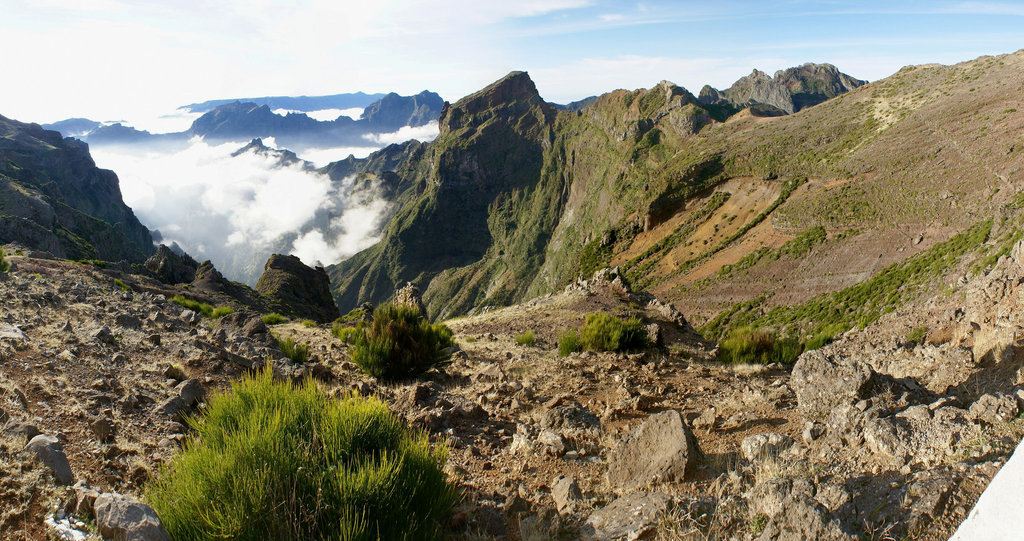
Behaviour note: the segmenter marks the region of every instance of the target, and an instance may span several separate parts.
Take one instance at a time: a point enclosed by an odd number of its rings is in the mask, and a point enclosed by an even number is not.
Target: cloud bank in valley
[[[405,126],[394,132],[387,133],[371,134],[364,136],[365,139],[381,146],[404,142],[412,139],[416,139],[424,142],[433,140],[439,134],[439,123],[435,120],[421,126]]]
[[[353,198],[351,179],[335,183],[318,172],[303,169],[301,165],[281,166],[274,157],[247,153],[231,156],[244,142],[211,145],[196,137],[182,150],[167,152],[145,149],[139,146],[93,146],[92,153],[98,165],[115,171],[119,176],[124,199],[147,227],[161,231],[164,243],[176,242],[197,259],[210,259],[229,278],[254,283],[270,250],[293,253],[307,263],[333,263],[373,244],[387,206],[385,202],[365,195]]]

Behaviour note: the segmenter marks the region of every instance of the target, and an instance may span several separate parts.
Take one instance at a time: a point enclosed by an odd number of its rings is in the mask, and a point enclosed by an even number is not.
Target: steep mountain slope
[[[110,261],[127,260],[139,263],[154,251],[151,235],[122,200],[117,177],[113,172],[97,168],[88,151],[88,146],[74,139],[65,139],[57,132],[43,130],[39,125],[22,123],[0,116],[0,242],[17,242],[27,247],[48,251],[60,257],[75,259],[97,258]]]
[[[700,92],[701,103],[712,105],[739,108],[758,106],[767,106],[786,114],[791,114],[804,108],[812,106],[866,84],[867,81],[859,80],[841,72],[834,65],[808,63],[801,66],[778,71],[771,77],[755,68],[750,75],[739,79],[730,88],[721,92],[707,85]]]
[[[533,114],[530,123],[500,112],[543,102],[505,90],[509,78],[449,107],[448,114],[460,118],[468,107],[501,104],[481,123],[500,138],[474,125],[460,125],[472,143],[460,143],[444,125],[438,140],[396,161],[373,155],[365,162],[332,165],[339,170],[378,178],[389,173],[397,177],[396,211],[380,244],[329,269],[342,312],[365,300],[378,301],[407,279],[420,285],[431,313],[445,317],[489,304],[500,305],[557,290],[576,277],[608,263],[621,264],[632,280],[673,301],[701,324],[739,303],[757,300],[759,309],[795,304],[848,287],[993,215],[1013,199],[1024,159],[1019,96],[1024,73],[1024,52],[949,66],[916,66],[788,116],[762,117],[743,111],[720,123],[714,119],[721,112],[668,82],[649,90],[607,93],[578,112]],[[458,186],[489,187],[491,191],[469,193]],[[539,128],[523,137],[522,125]]]

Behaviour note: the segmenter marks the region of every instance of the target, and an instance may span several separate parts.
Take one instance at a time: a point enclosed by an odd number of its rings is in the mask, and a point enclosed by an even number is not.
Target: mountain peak
[[[451,105],[446,104],[441,113],[440,124],[441,133],[445,133],[471,123],[468,119],[489,111],[506,116],[520,114],[526,109],[538,107],[546,114],[554,114],[554,107],[544,101],[539,94],[533,81],[525,71],[513,71],[479,91],[463,98]]]

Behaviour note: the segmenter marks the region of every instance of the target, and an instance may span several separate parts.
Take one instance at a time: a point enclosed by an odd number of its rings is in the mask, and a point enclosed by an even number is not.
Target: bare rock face
[[[156,275],[158,279],[169,284],[189,283],[193,281],[199,264],[192,258],[186,254],[178,255],[165,245],[161,244],[154,255],[149,258],[144,264],[145,268]]]
[[[337,319],[340,315],[330,291],[329,278],[322,267],[310,268],[295,256],[275,254],[266,261],[264,273],[258,281],[255,289],[279,312],[324,323]]]
[[[126,496],[114,493],[107,493],[96,497],[94,508],[97,528],[104,539],[110,539],[114,541],[169,541],[170,537],[162,525],[155,511],[149,506]]]
[[[616,444],[609,454],[608,479],[613,488],[620,492],[627,492],[646,486],[653,481],[658,482],[668,482],[682,480],[690,469],[694,466],[701,453],[696,439],[682,416],[678,411],[671,410],[652,415],[630,434]]]
[[[74,484],[74,476],[62,447],[57,438],[51,435],[41,434],[31,439],[25,449],[29,453],[33,455],[48,468],[50,469],[58,483],[67,486]]]
[[[808,420],[818,420],[827,418],[832,411],[839,406],[854,402],[866,394],[873,371],[863,362],[831,355],[823,349],[803,353],[794,365],[790,383],[795,393],[800,411]]]

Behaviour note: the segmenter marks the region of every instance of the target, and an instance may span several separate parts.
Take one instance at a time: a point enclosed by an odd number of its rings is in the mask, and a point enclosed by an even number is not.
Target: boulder
[[[276,311],[297,317],[311,319],[321,323],[331,322],[341,316],[331,294],[328,275],[322,267],[310,268],[295,256],[274,254],[266,262],[263,275],[259,279],[255,288]]]
[[[970,406],[969,414],[972,419],[990,424],[995,424],[999,422],[1006,422],[1015,418],[1020,412],[1018,401],[1015,395],[1003,395],[987,394],[980,397],[975,403]]]
[[[114,493],[100,494],[95,500],[94,509],[97,529],[104,539],[115,541],[169,541],[170,537],[152,507],[126,496]]]
[[[793,368],[790,384],[796,395],[799,410],[808,420],[821,420],[827,418],[831,412],[839,406],[854,402],[866,396],[872,376],[872,370],[863,362],[847,357],[839,357],[819,349],[806,352],[799,357]]]
[[[617,443],[610,452],[608,462],[608,479],[614,490],[626,492],[646,486],[652,482],[669,482],[682,480],[689,470],[693,468],[701,454],[697,441],[680,412],[670,410],[651,416],[628,435]]]
[[[820,540],[839,541],[854,541],[858,538],[844,533],[838,523],[830,518],[828,510],[816,501],[806,498],[798,497],[788,499],[781,504],[782,511],[769,519],[761,535],[757,537],[758,541]]]
[[[50,469],[58,483],[67,486],[74,484],[74,477],[62,446],[56,437],[44,434],[40,434],[30,440],[25,449],[29,453],[33,455],[48,468]]]
[[[650,539],[655,533],[658,525],[669,508],[671,501],[667,495],[654,492],[636,492],[617,499],[603,508],[596,511],[590,515],[581,531],[583,539],[599,541]]]

